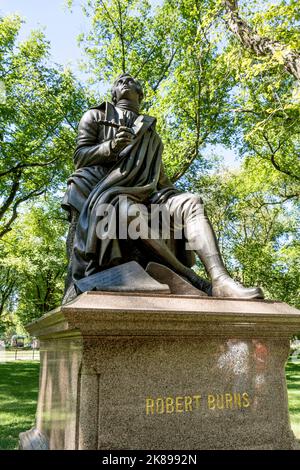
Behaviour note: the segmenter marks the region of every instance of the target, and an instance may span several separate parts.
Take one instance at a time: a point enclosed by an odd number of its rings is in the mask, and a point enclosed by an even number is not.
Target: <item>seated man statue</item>
[[[80,293],[80,280],[113,267],[132,261],[137,261],[144,269],[150,261],[158,262],[182,277],[195,287],[203,290],[215,297],[231,297],[249,299],[264,297],[260,288],[246,288],[232,279],[225,268],[213,229],[204,210],[203,202],[198,195],[183,192],[175,188],[165,174],[162,163],[163,144],[155,128],[156,118],[140,114],[140,104],[143,98],[143,91],[140,83],[125,72],[115,82],[112,89],[112,103],[106,102],[87,111],[83,116],[79,125],[77,145],[74,157],[76,170],[68,181],[68,187],[62,206],[69,211],[71,223],[69,246],[70,250],[70,273],[68,283],[68,300]],[[139,203],[150,210],[155,205],[169,215],[171,226],[170,237],[158,236],[122,237],[118,236],[112,237],[103,236],[101,225],[106,215],[106,225],[110,223],[104,208],[113,207],[119,216],[117,230],[127,228],[133,219],[131,208]],[[199,256],[211,280],[211,284],[201,280],[191,268],[195,263],[195,253]],[[184,234],[181,238],[175,235],[176,224],[181,219],[182,225],[178,231]],[[149,215],[144,211],[143,215],[146,225],[149,224]],[[70,288],[73,293],[70,298]]]

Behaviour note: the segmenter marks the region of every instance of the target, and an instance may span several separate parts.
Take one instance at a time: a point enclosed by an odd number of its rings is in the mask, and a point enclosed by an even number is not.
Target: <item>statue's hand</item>
[[[120,126],[118,130],[114,139],[112,140],[111,145],[112,150],[116,153],[117,153],[121,152],[124,148],[132,142],[135,134],[134,133],[132,129],[124,126]]]

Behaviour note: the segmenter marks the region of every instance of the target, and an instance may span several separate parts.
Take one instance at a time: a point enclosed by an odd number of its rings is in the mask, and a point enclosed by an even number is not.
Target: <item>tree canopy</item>
[[[2,284],[0,292],[0,315],[17,312],[18,316],[24,324],[56,307],[61,300],[63,293],[63,277],[66,270],[66,258],[65,254],[66,230],[67,226],[66,221],[62,216],[57,198],[48,197],[35,203],[31,202],[27,207],[25,213],[20,214],[12,230],[0,242],[1,257],[0,262],[0,279]]]
[[[83,88],[77,84],[70,72],[62,67],[48,64],[49,44],[41,31],[33,31],[28,39],[20,43],[17,38],[23,21],[17,16],[0,17],[0,80],[5,86],[5,99],[0,106],[0,190],[1,198],[0,221],[0,238],[4,236],[12,227],[22,203],[29,201],[47,191],[54,193],[61,185],[71,171],[72,151],[77,124],[83,108],[87,106],[86,102],[87,98]]]

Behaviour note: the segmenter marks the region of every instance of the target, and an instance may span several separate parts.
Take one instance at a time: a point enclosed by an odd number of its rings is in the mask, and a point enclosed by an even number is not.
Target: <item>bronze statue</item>
[[[76,172],[68,179],[68,187],[62,206],[69,211],[71,223],[69,238],[70,274],[67,282],[68,286],[67,300],[81,292],[80,281],[105,270],[132,261],[138,262],[144,269],[150,261],[157,262],[170,268],[194,286],[215,297],[262,298],[263,294],[260,288],[247,288],[236,282],[230,277],[224,265],[213,229],[204,210],[203,202],[198,195],[181,191],[174,187],[165,174],[162,162],[163,143],[155,128],[155,118],[140,114],[139,110],[143,95],[141,84],[127,73],[121,75],[115,82],[112,89],[112,103],[106,102],[87,111],[83,116],[79,125],[77,145],[74,157]],[[109,205],[115,209],[119,217],[119,230],[129,225],[133,218],[130,214],[130,207],[140,203],[147,208],[159,205],[171,218],[171,236],[167,238],[163,237],[138,237],[137,239],[116,237],[108,238],[99,236],[99,226],[105,214],[100,209]],[[211,280],[211,285],[197,276],[191,268],[195,263],[195,253],[199,256]],[[175,236],[174,219],[182,221],[181,238]],[[126,208],[121,210],[120,197],[126,200]],[[144,213],[145,224],[149,224],[148,215]]]

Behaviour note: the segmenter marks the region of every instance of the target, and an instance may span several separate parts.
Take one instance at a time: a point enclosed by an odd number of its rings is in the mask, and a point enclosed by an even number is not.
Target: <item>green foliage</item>
[[[0,18],[0,80],[5,87],[6,99],[0,106],[0,237],[9,231],[18,214],[21,204],[47,191],[54,193],[60,186],[72,169],[72,154],[76,133],[76,126],[83,109],[87,107],[86,97],[83,89],[77,84],[69,71],[57,66],[52,66],[48,64],[49,44],[41,31],[35,31],[20,44],[17,39],[22,20],[16,16]]]
[[[89,0],[86,4],[84,12],[90,18],[91,28],[88,34],[81,36],[80,40],[88,59],[86,66],[96,82],[100,80],[111,83],[120,72],[127,70],[143,82],[145,89],[144,111],[157,117],[159,130],[165,145],[164,160],[167,171],[172,180],[176,181],[184,174],[195,159],[201,161],[204,168],[208,165],[202,155],[201,151],[207,143],[228,142],[231,131],[231,115],[228,111],[227,101],[230,100],[230,91],[234,83],[222,56],[218,52],[220,34],[215,31],[214,18],[218,25],[217,12],[212,7],[210,1],[181,1],[165,0],[162,5],[153,9],[148,1],[114,0],[110,2]]]
[[[265,160],[269,165],[270,177],[279,171],[282,175],[283,195],[292,194],[299,198],[300,168],[299,152],[300,148],[300,86],[293,76],[286,72],[282,66],[283,62],[280,58],[280,52],[271,55],[257,56],[248,49],[244,48],[236,38],[231,35],[224,52],[228,65],[232,70],[237,86],[235,90],[234,106],[232,111],[235,115],[235,121],[236,131],[232,141],[233,145],[239,149],[242,156],[254,156],[258,161]],[[252,2],[240,2],[241,7],[247,6],[245,13],[249,25],[255,28],[261,36],[281,42],[286,51],[300,49],[299,25],[299,10],[297,2],[282,0],[268,3],[264,6],[260,5],[259,11],[253,7]]]
[[[16,312],[24,324],[59,305],[63,294],[63,284],[66,267],[65,248],[65,236],[68,225],[56,201],[50,198],[46,201],[42,200],[34,205],[27,206],[26,212],[20,215],[12,231],[7,234],[0,243],[0,249],[1,255],[0,262],[2,278],[6,277],[6,281],[0,287],[0,299],[2,299],[2,315]],[[5,297],[7,286],[12,286],[8,298]]]
[[[220,168],[214,176],[209,175],[198,180],[197,173],[189,178],[185,188],[200,192],[205,202],[208,214],[216,231],[220,246],[229,269],[234,278],[246,285],[260,285],[263,289],[267,298],[284,301],[300,308],[300,259],[299,206],[295,206],[288,198],[284,203],[279,194],[276,180],[270,181],[266,161],[256,162],[253,159],[245,162],[240,170],[230,172]]]

